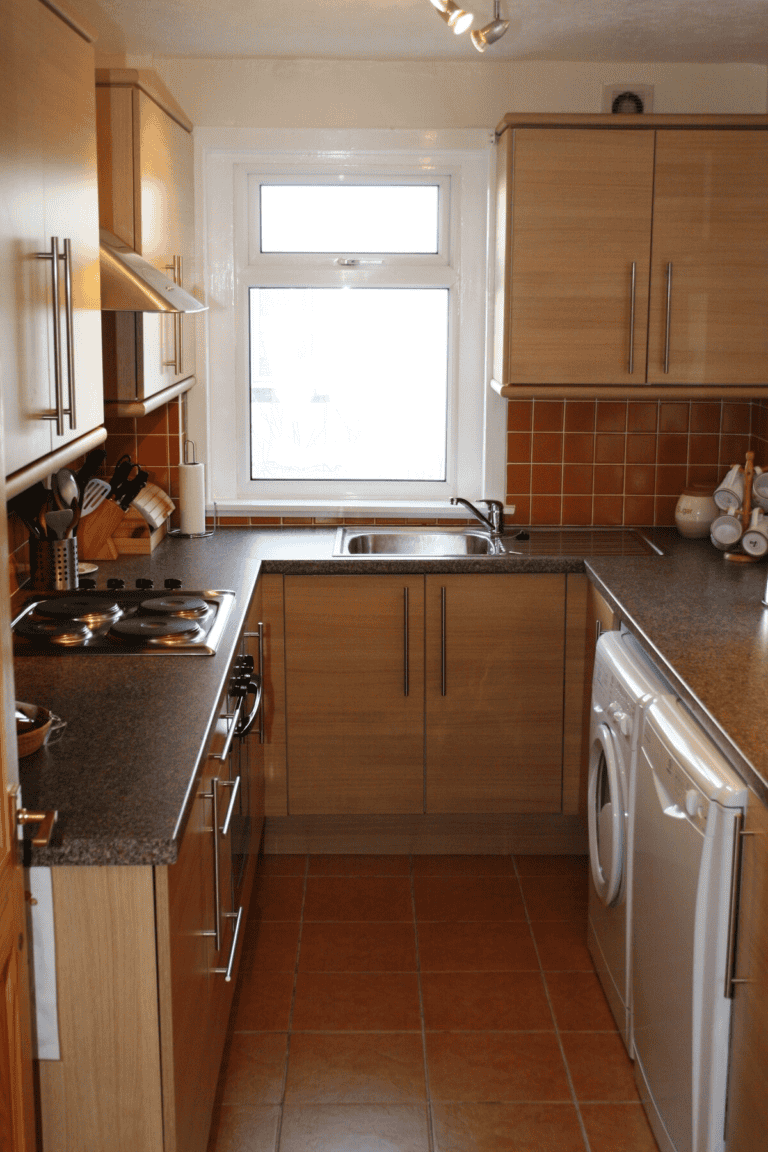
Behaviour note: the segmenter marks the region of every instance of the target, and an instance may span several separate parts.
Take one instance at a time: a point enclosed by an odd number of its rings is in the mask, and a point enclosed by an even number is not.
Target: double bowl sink
[[[531,556],[662,555],[661,550],[638,528],[511,528],[495,539],[480,529],[466,528],[382,528],[365,528],[340,527],[336,532],[333,557],[408,558],[448,558],[500,556]]]

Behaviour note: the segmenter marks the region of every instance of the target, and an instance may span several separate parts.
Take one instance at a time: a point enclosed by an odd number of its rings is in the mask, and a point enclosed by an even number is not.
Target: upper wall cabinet
[[[768,117],[670,117],[621,117],[570,117],[567,126],[553,116],[510,117],[500,126],[497,211],[498,215],[494,377],[501,386],[535,385],[638,386],[765,385],[768,375]]]
[[[132,70],[98,70],[97,75],[97,113],[100,225],[112,232],[176,282],[187,288],[193,281],[194,235],[194,178],[192,125],[155,78]],[[143,400],[194,376],[194,315],[167,315],[105,312],[103,325],[105,395],[108,401],[127,403]]]
[[[5,11],[0,53],[3,80],[0,88],[0,344],[2,348],[5,461],[9,475],[57,452],[55,467],[60,467],[69,445],[103,425],[98,217],[93,46],[85,30],[76,31],[71,14],[67,23],[39,0],[9,0],[10,12]]]

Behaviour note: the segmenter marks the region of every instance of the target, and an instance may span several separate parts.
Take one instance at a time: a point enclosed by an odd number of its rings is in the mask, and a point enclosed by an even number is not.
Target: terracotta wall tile
[[[564,448],[563,459],[570,463],[592,463],[594,459],[594,451],[595,439],[592,434],[573,433],[564,436]]]
[[[534,432],[532,438],[531,459],[538,462],[560,462],[563,458],[563,434],[556,432]]]
[[[563,401],[539,401],[534,402],[533,417],[533,429],[538,432],[546,432],[559,431],[563,429],[565,404]]]
[[[507,427],[509,431],[526,431],[532,428],[532,423],[533,401],[529,400],[517,401],[512,400],[508,404],[508,420]]]
[[[611,434],[600,433],[595,436],[595,462],[604,464],[623,462],[625,453],[625,437]]]
[[[592,495],[564,495],[562,503],[562,523],[566,525],[587,526],[592,524]]]
[[[627,419],[627,404],[623,401],[597,401],[596,428],[598,432],[625,432]]]
[[[662,434],[658,438],[657,459],[660,464],[683,464],[687,462],[689,437],[686,435]]]
[[[532,493],[547,494],[557,494],[562,492],[562,467],[558,464],[545,464],[536,464],[532,465],[531,487]]]
[[[624,468],[622,464],[612,464],[606,465],[596,464],[594,470],[594,492],[602,494],[612,493],[617,494],[624,492]]]
[[[584,494],[593,492],[593,464],[565,464],[563,470],[563,493],[580,493]]]
[[[532,458],[532,436],[530,432],[509,432],[507,435],[507,461],[510,463],[528,463]]]
[[[558,495],[547,495],[533,494],[531,498],[531,524],[561,524],[561,508],[562,498]],[[519,517],[515,517],[520,522]]]
[[[564,425],[566,432],[593,432],[595,427],[595,401],[566,401]]]
[[[658,404],[649,402],[628,402],[628,409],[627,432],[653,432],[657,431],[658,415]]]
[[[658,428],[660,432],[668,432],[687,433],[689,429],[690,409],[690,404],[686,402],[668,402],[662,401],[659,405],[659,415]]]
[[[722,418],[722,402],[693,401],[691,405],[690,428],[691,433],[720,433]]]
[[[645,434],[631,434],[626,437],[626,463],[651,464],[656,462],[658,445],[656,436]]]

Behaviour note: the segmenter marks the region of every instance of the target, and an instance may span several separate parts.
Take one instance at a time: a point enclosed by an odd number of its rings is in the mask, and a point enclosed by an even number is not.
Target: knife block
[[[115,531],[123,521],[126,514],[112,499],[106,499],[91,513],[79,521],[77,537],[79,557],[86,560],[113,560],[118,558],[118,550],[112,538]]]

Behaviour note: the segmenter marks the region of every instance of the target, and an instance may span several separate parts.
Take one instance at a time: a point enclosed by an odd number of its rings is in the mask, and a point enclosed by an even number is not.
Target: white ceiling
[[[455,37],[427,0],[77,0],[77,8],[96,27],[99,53],[150,56],[355,58],[366,59],[548,60],[593,61],[768,63],[768,0],[502,0],[502,14],[512,22],[506,36],[480,56],[466,35]],[[476,15],[475,28],[492,19],[493,0],[463,0]]]

